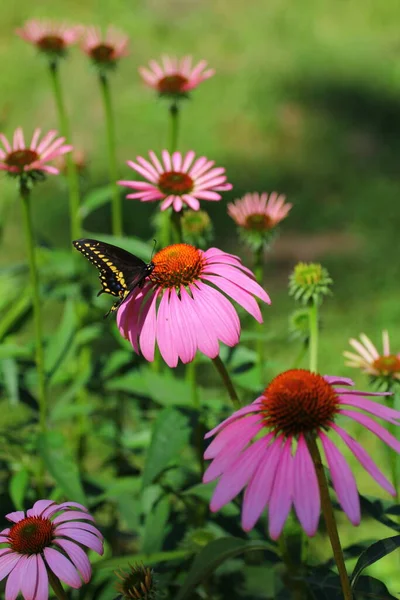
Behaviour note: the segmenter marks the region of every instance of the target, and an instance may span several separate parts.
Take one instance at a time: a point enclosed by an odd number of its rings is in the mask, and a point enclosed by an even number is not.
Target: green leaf
[[[101,241],[120,247],[137,256],[148,262],[150,259],[152,251],[152,246],[144,242],[138,238],[132,237],[120,237],[108,235],[102,233],[100,235]],[[90,238],[99,239],[99,233],[91,233],[87,232],[85,235]]]
[[[67,443],[61,432],[55,431],[50,431],[40,435],[38,441],[38,450],[49,472],[52,476],[69,501],[76,501],[82,504],[86,505],[86,498],[81,483],[78,469],[71,452],[68,449]]]
[[[2,366],[4,381],[4,385],[8,400],[11,405],[17,405],[19,402],[19,396],[18,373],[18,366],[16,360],[11,358],[9,358],[2,361]]]
[[[27,313],[31,307],[32,300],[31,297],[32,295],[31,290],[28,286],[24,292],[19,295],[17,300],[14,301],[9,310],[0,321],[0,340],[12,329],[17,322],[20,322]]]
[[[373,577],[369,576],[361,576],[357,582],[356,589],[354,589],[354,594],[355,600],[399,600],[391,594],[384,583]]]
[[[147,453],[145,465],[143,473],[143,485],[144,487],[152,483],[155,479],[168,465],[172,460],[176,458],[187,443],[190,435],[190,431],[187,418],[177,411],[171,408],[167,408],[159,413],[158,417],[154,423],[151,442]]]
[[[273,562],[277,562],[278,558],[271,550],[271,546],[266,542],[245,540],[232,537],[220,538],[209,543],[196,557],[190,569],[186,579],[183,585],[174,600],[183,600],[190,598],[194,590],[201,582],[206,580],[217,567],[227,560],[247,552],[255,550],[263,550],[267,552],[267,560]]]
[[[214,481],[206,484],[201,483],[193,486],[182,492],[182,495],[191,495],[202,500],[207,504],[210,504],[211,498],[218,482]],[[224,506],[221,510],[225,515],[230,516],[236,516],[240,515],[240,509],[235,503],[231,502]]]
[[[343,594],[340,581],[338,574],[324,567],[314,567],[309,571],[311,572],[304,577],[304,580],[309,587],[311,597],[315,600],[343,600]]]
[[[50,382],[65,359],[71,347],[74,338],[76,326],[76,316],[75,303],[71,299],[66,302],[62,319],[58,330],[50,337],[50,341],[45,350],[45,366]]]
[[[146,565],[151,565],[164,562],[177,561],[181,562],[183,560],[189,557],[192,553],[187,550],[175,550],[173,551],[156,553],[148,555],[146,554],[137,554],[102,560],[98,561],[92,565],[94,570],[106,570],[112,572],[119,568],[125,568],[135,563],[142,563]]]
[[[400,532],[400,525],[391,519],[386,515],[387,506],[385,506],[384,502],[375,498],[371,500],[365,496],[360,495],[360,503],[362,511],[366,511],[368,514],[381,523],[387,526],[396,531]]]
[[[400,545],[400,535],[386,538],[374,543],[365,550],[362,553],[359,557],[352,574],[351,579],[351,583],[353,587],[355,586],[359,577],[364,569],[373,564],[385,556],[397,549]]]
[[[80,215],[83,220],[90,214],[94,211],[102,206],[111,200],[112,195],[114,186],[110,185],[100,187],[96,188],[87,193],[83,199],[80,208]]]
[[[32,358],[32,354],[31,349],[25,346],[23,347],[13,343],[9,343],[0,345],[0,360],[19,358],[28,359]]]
[[[24,510],[24,500],[28,485],[29,481],[29,473],[24,467],[22,469],[13,474],[10,481],[9,485],[9,489],[10,495],[16,510]]]
[[[167,524],[170,512],[170,502],[168,497],[164,497],[154,505],[151,511],[147,514],[143,536],[142,548],[142,552],[150,554],[160,551],[162,547],[164,539],[168,533],[168,529]]]

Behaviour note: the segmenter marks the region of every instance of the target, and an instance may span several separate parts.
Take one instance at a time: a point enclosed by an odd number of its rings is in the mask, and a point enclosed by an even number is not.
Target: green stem
[[[297,369],[301,363],[307,352],[307,344],[302,342],[300,350],[292,364],[291,369]]]
[[[77,170],[71,152],[65,154],[67,176],[69,191],[69,204],[70,218],[71,240],[81,238],[81,225],[79,209],[80,203],[79,179]],[[68,143],[71,143],[70,129],[62,93],[58,67],[58,62],[50,62],[50,73],[54,96],[58,113],[60,131]]]
[[[352,600],[353,596],[345,564],[332,505],[329,494],[329,490],[323,467],[319,450],[315,438],[311,436],[307,438],[307,445],[314,463],[320,492],[322,510],[331,544],[334,557],[338,570],[342,588],[344,600]]]
[[[255,275],[257,281],[261,287],[263,286],[264,270],[263,251],[264,249],[262,245],[255,251],[254,268]],[[264,340],[261,338],[257,338],[256,343],[259,367],[260,382],[263,382],[265,378],[265,351]],[[263,330],[263,323],[256,322],[256,331],[262,334]]]
[[[181,223],[182,211],[178,212],[173,210],[171,214],[171,224],[172,242],[177,244],[182,242],[183,237],[182,236],[182,227]]]
[[[232,401],[235,411],[241,407],[241,403],[239,398],[237,394],[232,381],[226,368],[219,355],[212,359],[213,362],[228,392],[229,396]]]
[[[47,572],[48,574],[48,578],[51,586],[58,600],[68,600],[68,597],[61,584],[60,581],[50,569],[49,568]]]
[[[318,338],[319,334],[318,325],[318,307],[317,302],[313,300],[309,308],[309,330],[310,334],[309,341],[309,347],[310,369],[311,372],[317,372],[318,368]]]
[[[120,192],[117,184],[118,174],[116,154],[115,129],[112,105],[109,81],[106,74],[100,72],[99,79],[102,96],[105,115],[107,134],[108,153],[109,175],[112,188],[112,232],[114,236],[123,236],[122,204]]]
[[[36,364],[38,376],[39,390],[39,422],[42,433],[46,432],[47,426],[47,395],[43,344],[42,323],[41,306],[38,274],[36,262],[35,248],[33,236],[33,229],[30,202],[30,191],[26,184],[21,179],[20,186],[20,195],[22,200],[25,230],[27,245],[33,300],[34,321],[36,344]]]
[[[177,102],[173,102],[170,106],[169,110],[170,114],[170,142],[169,146],[171,154],[176,151],[177,147],[179,128],[179,106]]]

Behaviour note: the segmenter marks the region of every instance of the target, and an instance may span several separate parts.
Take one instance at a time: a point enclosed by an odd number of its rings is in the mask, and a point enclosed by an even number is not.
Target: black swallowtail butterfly
[[[75,248],[79,251],[93,264],[97,267],[102,287],[98,294],[107,293],[119,297],[105,316],[106,318],[112,311],[113,313],[137,286],[142,287],[146,278],[151,274],[155,266],[153,262],[146,264],[143,260],[123,249],[101,241],[92,239],[80,239],[72,242]]]

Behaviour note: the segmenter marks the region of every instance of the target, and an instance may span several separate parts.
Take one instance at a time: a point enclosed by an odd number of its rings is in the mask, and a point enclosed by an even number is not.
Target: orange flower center
[[[172,94],[170,95],[180,94],[184,93],[184,86],[187,84],[188,80],[187,78],[179,74],[174,74],[163,77],[158,83],[158,89],[160,93],[165,95]]]
[[[171,195],[171,194],[180,196],[191,192],[193,188],[193,181],[191,177],[185,173],[174,171],[169,171],[161,174],[159,178],[158,185],[159,189],[166,195]]]
[[[264,231],[269,230],[273,228],[273,222],[269,216],[265,214],[253,214],[246,217],[245,224],[245,228],[255,231]]]
[[[155,283],[160,287],[167,288],[186,286],[192,283],[198,279],[202,271],[204,263],[203,257],[200,251],[194,247],[184,243],[168,246],[155,254],[152,261],[155,266],[150,278]]]
[[[338,409],[338,396],[332,386],[326,382],[322,376],[302,369],[294,369],[283,372],[273,379],[264,391],[262,404],[265,423],[268,428],[274,429],[288,436],[294,436],[321,428],[325,428],[334,417]]]
[[[385,356],[381,356],[373,362],[373,367],[382,374],[387,376],[388,375],[392,375],[396,373],[400,373],[400,357],[393,355],[389,355]]]
[[[104,63],[108,63],[114,61],[114,49],[112,46],[105,44],[100,44],[93,48],[90,52],[91,58],[97,62]]]
[[[23,149],[14,151],[8,154],[5,160],[6,164],[12,167],[16,167],[22,169],[26,166],[31,164],[40,158],[39,157],[38,153],[32,150],[28,149]]]
[[[65,43],[62,37],[55,35],[46,35],[38,40],[37,45],[42,51],[51,52],[61,52],[65,47]]]
[[[51,544],[53,537],[54,525],[49,519],[38,517],[28,517],[11,526],[8,536],[10,540],[10,545],[13,550],[18,553],[28,555],[37,554],[43,551],[43,549]]]

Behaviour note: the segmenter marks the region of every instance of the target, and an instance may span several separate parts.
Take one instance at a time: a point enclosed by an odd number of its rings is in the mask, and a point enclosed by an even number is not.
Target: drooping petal
[[[359,497],[354,476],[348,464],[343,455],[331,440],[321,431],[319,431],[319,437],[322,443],[335,490],[340,504],[343,510],[346,514],[353,525],[359,525],[361,517]]]
[[[393,486],[380,470],[365,449],[351,436],[343,429],[334,423],[330,423],[330,427],[335,430],[347,445],[360,463],[371,476],[372,478],[376,480],[379,485],[389,492],[393,496],[397,495]]]
[[[265,440],[261,438],[244,451],[222,476],[215,489],[210,504],[211,512],[215,512],[231,501],[245,486],[251,478],[265,452]]]
[[[339,395],[340,403],[362,409],[380,418],[390,422],[396,425],[400,425],[397,421],[400,421],[400,412],[384,405],[364,398],[360,395],[359,397],[353,395],[349,396],[345,394]]]
[[[37,564],[36,555],[26,557],[27,559],[21,567],[21,591],[23,596],[25,600],[36,600],[36,591],[38,579],[38,569]]]
[[[206,440],[216,434],[223,429],[225,429],[229,424],[246,415],[250,413],[254,413],[259,412],[260,405],[262,397],[255,399],[255,401],[249,405],[243,407],[233,413],[233,414],[211,430],[204,436]]]
[[[40,555],[36,555],[37,571],[37,575],[38,577],[37,582],[36,595],[35,600],[48,600],[48,577],[46,568],[43,560]]]
[[[284,445],[280,459],[279,464],[271,493],[268,510],[269,524],[269,535],[275,541],[280,535],[291,508],[293,493],[292,489],[293,483],[293,458],[291,452],[292,441],[289,437]]]
[[[71,541],[63,539],[56,539],[54,543],[58,545],[63,549],[80,573],[85,583],[89,582],[91,578],[92,571],[90,563],[85,553],[78,545]]]
[[[65,557],[62,553],[50,547],[46,547],[44,550],[44,556],[49,567],[60,580],[66,583],[71,587],[75,589],[81,587],[81,580],[78,572],[70,560]]]
[[[17,564],[21,558],[21,555],[14,552],[8,553],[0,557],[0,581],[6,577],[12,570]]]
[[[245,531],[250,531],[255,525],[269,501],[273,485],[283,449],[282,442],[282,438],[277,438],[268,447],[268,443],[273,435],[269,434],[266,438],[265,453],[251,479],[245,491],[242,510],[242,526]]]
[[[376,435],[389,446],[394,449],[398,453],[400,453],[400,441],[398,440],[392,435],[381,425],[369,417],[360,413],[355,412],[342,409],[338,412],[345,415],[358,422],[374,433]]]
[[[293,501],[296,513],[303,528],[307,535],[312,536],[316,533],[318,526],[320,511],[320,496],[317,478],[313,462],[303,435],[300,434],[294,460],[293,495]]]

